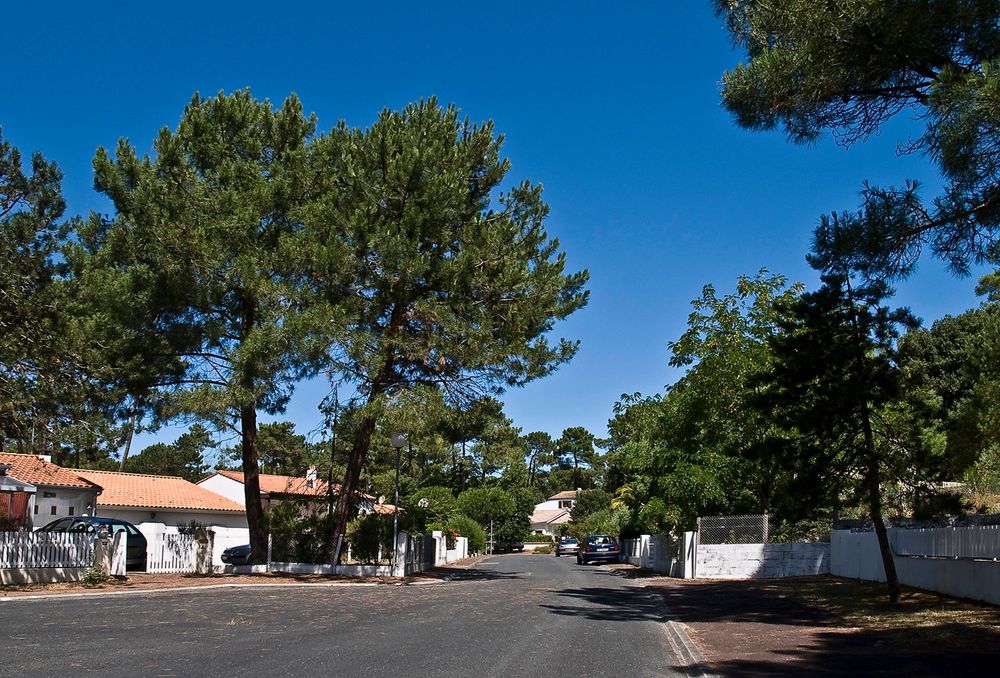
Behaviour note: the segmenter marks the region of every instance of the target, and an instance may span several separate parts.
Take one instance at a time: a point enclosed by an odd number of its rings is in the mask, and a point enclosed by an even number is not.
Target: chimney
[[[315,488],[316,486],[317,474],[316,465],[310,465],[306,473],[306,488]]]
[[[50,455],[42,454],[38,454],[37,457],[42,461],[46,463],[51,463],[52,461],[52,456]]]
[[[0,464],[0,477],[6,476],[8,471],[12,466],[9,464]]]

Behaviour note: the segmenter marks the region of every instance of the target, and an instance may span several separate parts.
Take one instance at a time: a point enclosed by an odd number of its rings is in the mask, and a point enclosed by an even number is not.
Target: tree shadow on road
[[[638,621],[664,621],[662,609],[655,601],[638,589],[615,587],[586,587],[553,591],[556,595],[578,601],[579,605],[572,604],[558,605],[544,604],[540,606],[556,615],[577,616],[592,620],[633,622]]]

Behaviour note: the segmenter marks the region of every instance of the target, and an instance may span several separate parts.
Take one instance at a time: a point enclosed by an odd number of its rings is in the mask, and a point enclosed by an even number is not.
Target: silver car
[[[579,541],[575,538],[567,537],[562,539],[557,543],[555,551],[555,556],[558,557],[562,555],[574,555],[578,553],[579,549]]]

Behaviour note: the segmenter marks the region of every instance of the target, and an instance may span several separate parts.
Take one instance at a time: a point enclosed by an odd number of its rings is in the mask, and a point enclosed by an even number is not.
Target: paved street
[[[171,592],[113,597],[5,602],[0,609],[0,639],[5,647],[4,676],[313,676],[673,676],[674,659],[658,611],[645,592],[601,566],[578,566],[573,559],[548,556],[506,555],[491,557],[449,583],[435,585],[326,588],[272,587]]]

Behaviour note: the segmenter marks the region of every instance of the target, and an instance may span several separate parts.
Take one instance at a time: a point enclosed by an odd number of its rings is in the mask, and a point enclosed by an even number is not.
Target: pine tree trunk
[[[242,442],[241,448],[244,481],[245,503],[250,540],[252,559],[255,564],[263,564],[266,558],[267,546],[267,536],[264,529],[264,516],[261,503],[257,446],[257,417],[255,407],[245,406],[240,410]]]
[[[881,498],[878,460],[875,448],[868,406],[864,405],[862,412],[862,420],[864,436],[866,467],[866,480],[869,497],[869,508],[877,537],[888,589],[890,602],[894,603],[898,601],[900,594],[899,583],[881,509]]]
[[[376,419],[370,416],[363,419],[354,437],[345,475],[337,500],[331,525],[332,544],[330,554],[330,564],[334,565],[339,562],[347,525],[351,517],[352,499],[356,494],[363,465],[371,444],[371,439],[374,433],[376,425]]]

